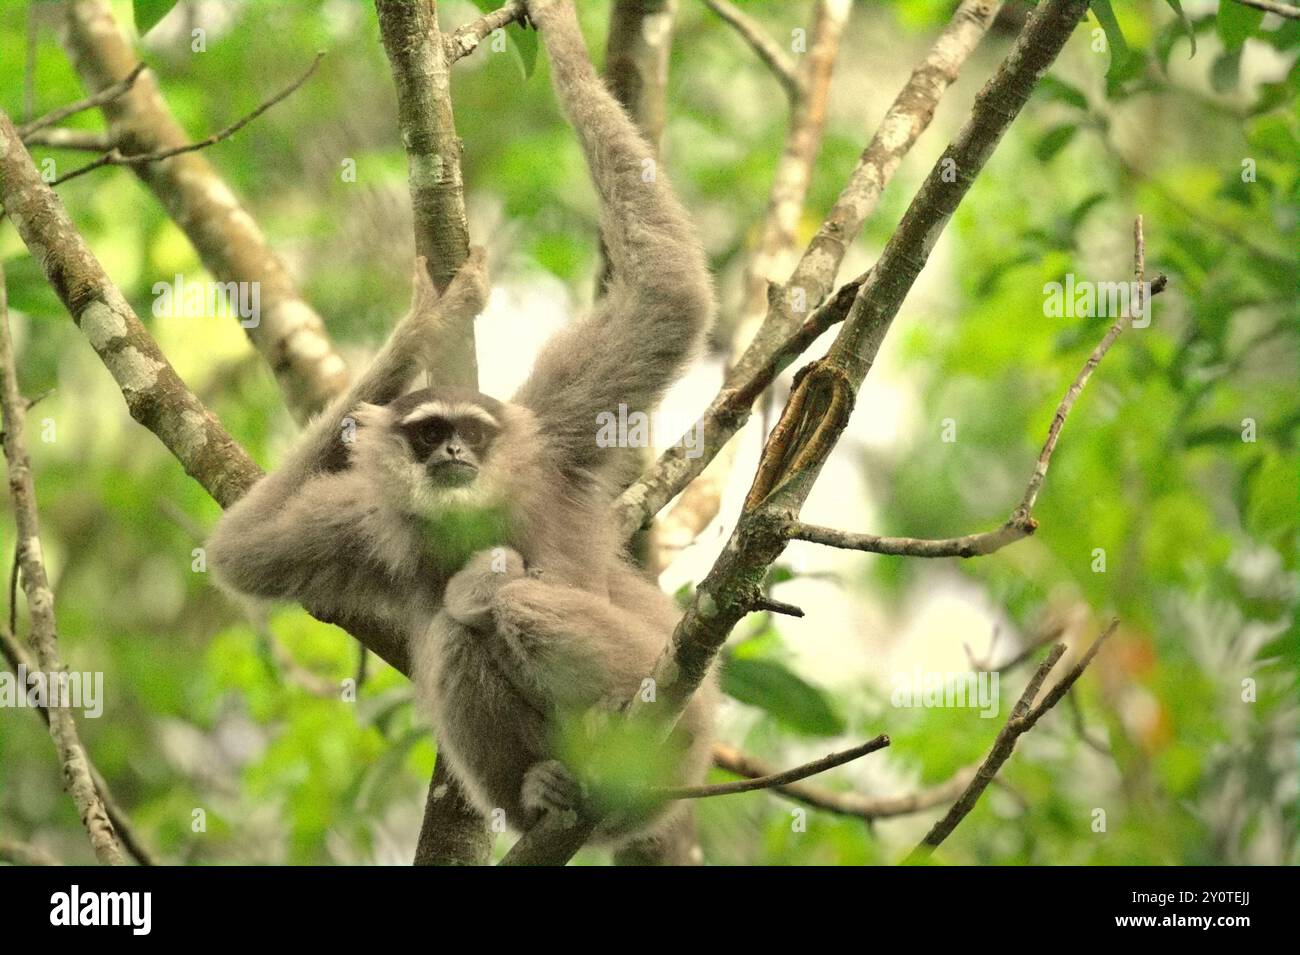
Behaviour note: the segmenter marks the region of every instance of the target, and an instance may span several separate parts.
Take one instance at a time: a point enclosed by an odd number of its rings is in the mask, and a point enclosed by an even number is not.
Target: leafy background
[[[1006,659],[1035,634],[1060,625],[1078,644],[1116,615],[1122,628],[1073,695],[1033,732],[939,857],[961,863],[1280,863],[1297,861],[1296,401],[1297,25],[1215,0],[1137,1],[1095,6],[963,205],[899,319],[807,516],[854,530],[941,537],[996,526],[1019,497],[1059,397],[1104,329],[1105,320],[1044,317],[1043,284],[1064,278],[1125,281],[1131,266],[1131,217],[1145,215],[1149,269],[1170,276],[1151,327],[1123,335],[1069,420],[1037,511],[1039,534],[988,559],[932,562],[840,554],[796,544],[773,576],[777,596],[805,606],[805,620],[747,620],[727,652],[722,737],[783,766],[888,731],[893,747],[821,779],[822,785],[885,795],[939,782],[985,753],[1000,725],[968,710],[893,706],[891,681],[913,669],[962,670],[975,658]],[[149,842],[167,860],[192,863],[407,863],[435,753],[400,677],[374,659],[356,703],[331,688],[357,670],[356,645],[293,608],[252,618],[191,567],[217,509],[150,435],[131,422],[114,387],[7,224],[0,237],[25,393],[53,392],[32,411],[32,450],[65,661],[106,675],[105,717],[80,723],[91,755]],[[300,74],[317,48],[329,53],[307,86],[209,155],[251,209],[351,357],[360,361],[404,307],[410,248],[404,157],[395,133],[393,94],[371,5],[357,0],[184,0],[173,10],[138,0],[136,8],[158,22],[140,44],[178,118],[196,139],[233,121]],[[472,230],[491,249],[496,287],[478,338],[488,391],[516,379],[543,332],[589,296],[596,268],[595,211],[579,155],[524,37],[504,56],[485,47],[455,69],[454,88]],[[683,0],[671,67],[664,161],[706,239],[727,310],[763,207],[786,121],[776,86],[731,33],[693,0]],[[79,227],[183,376],[262,465],[274,465],[294,431],[269,375],[232,322],[200,317],[150,318],[154,282],[205,276],[185,238],[127,171],[114,168],[71,182],[61,193]],[[858,3],[837,70],[828,126],[802,229],[810,238],[874,125],[955,4],[938,0]],[[871,824],[812,811],[800,827],[781,798],[753,793],[700,806],[705,855],[712,863],[855,864],[896,862],[935,814]],[[83,863],[91,858],[41,722],[27,710],[0,711],[0,830]],[[871,263],[1011,36],[996,29],[968,64],[845,264],[846,277]],[[55,8],[37,3],[36,113],[82,95],[54,36]],[[26,4],[0,8],[0,108],[22,116]],[[715,555],[757,443],[748,435],[719,522],[665,574],[665,587],[690,587]],[[802,25],[805,3],[746,2],[777,38]],[[715,359],[673,398],[699,409],[717,378]],[[604,35],[607,3],[581,5],[593,49]],[[1003,716],[1029,674],[1022,668],[1002,679]],[[474,16],[472,3],[443,3],[448,25]],[[9,514],[0,519],[0,553],[13,551]],[[207,51],[191,53],[192,28],[206,30]],[[80,158],[38,148],[62,170]],[[339,176],[344,159],[356,161],[357,182]],[[940,440],[944,419],[956,423],[957,441]]]

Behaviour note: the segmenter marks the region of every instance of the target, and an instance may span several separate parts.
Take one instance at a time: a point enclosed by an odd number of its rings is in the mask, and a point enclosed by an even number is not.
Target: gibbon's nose
[[[446,454],[453,459],[459,459],[464,453],[461,445],[455,441],[451,441],[446,444],[444,448]]]

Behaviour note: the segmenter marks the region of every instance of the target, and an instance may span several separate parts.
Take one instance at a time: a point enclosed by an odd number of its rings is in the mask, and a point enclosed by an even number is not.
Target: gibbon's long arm
[[[620,404],[648,414],[699,344],[712,315],[713,297],[706,259],[691,224],[635,126],[604,86],[588,57],[571,0],[528,0],[528,9],[550,55],[554,88],[580,140],[601,205],[602,232],[612,264],[612,279],[606,293],[586,318],[572,323],[549,341],[515,400],[533,410],[559,455],[561,467],[571,476],[614,465],[616,457],[596,445],[597,415],[604,411],[618,414]]]
[[[339,557],[355,544],[366,509],[373,506],[370,495],[362,494],[347,471],[346,422],[363,403],[385,405],[401,395],[430,360],[427,350],[436,331],[447,321],[472,320],[482,309],[486,298],[487,282],[482,249],[474,249],[441,298],[434,292],[422,260],[417,262],[412,306],[368,368],[341,397],[307,427],[280,468],[258,481],[220,520],[208,544],[208,556],[219,577],[232,588],[251,595],[274,598],[315,596],[336,582],[321,580],[321,574],[345,574],[357,565]]]

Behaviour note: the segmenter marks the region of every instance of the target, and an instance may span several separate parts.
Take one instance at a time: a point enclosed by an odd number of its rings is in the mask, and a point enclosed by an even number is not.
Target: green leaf
[[[1257,31],[1264,16],[1264,12],[1229,0],[1220,3],[1216,23],[1216,29],[1227,50],[1238,50],[1250,35]]]
[[[1197,43],[1194,29],[1190,20],[1182,9],[1181,0],[1165,0],[1176,14],[1182,27],[1184,32],[1190,41],[1191,47],[1189,58],[1194,57],[1197,49]]]
[[[1042,162],[1048,162],[1058,154],[1071,141],[1078,131],[1078,126],[1074,124],[1063,124],[1052,129],[1038,140],[1033,149],[1035,157]]]
[[[824,693],[775,661],[760,659],[733,659],[726,660],[720,672],[723,691],[740,701],[763,709],[788,728],[801,734],[817,736],[835,736],[845,731],[845,723]]]
[[[1090,7],[1105,33],[1110,54],[1110,65],[1107,75],[1108,79],[1117,71],[1128,57],[1130,51],[1117,19],[1111,6],[1110,0],[1094,0]]]
[[[147,34],[172,8],[177,0],[133,0],[133,10],[136,27],[140,36]]]
[[[539,39],[536,31],[515,23],[510,25],[506,32],[512,50],[526,80],[535,70],[539,49]],[[474,0],[475,5],[484,13],[492,12],[500,6],[499,0]]]

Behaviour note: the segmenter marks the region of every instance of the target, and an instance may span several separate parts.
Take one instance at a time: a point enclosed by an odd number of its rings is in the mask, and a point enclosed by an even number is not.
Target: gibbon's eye
[[[443,418],[435,416],[421,419],[403,426],[402,431],[416,458],[422,460],[426,458],[450,437],[452,430],[450,422]]]
[[[463,443],[476,450],[483,449],[490,441],[493,433],[489,426],[484,422],[475,418],[466,417],[459,420],[456,424],[456,431]]]

